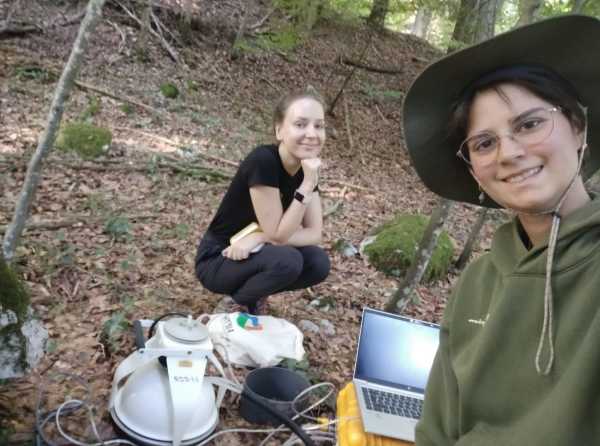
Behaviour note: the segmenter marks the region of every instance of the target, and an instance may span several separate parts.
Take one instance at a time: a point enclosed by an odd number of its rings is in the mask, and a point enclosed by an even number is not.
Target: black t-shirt
[[[229,244],[230,237],[251,223],[258,222],[251,200],[249,188],[253,186],[261,185],[279,188],[282,206],[284,211],[288,208],[292,201],[296,189],[301,185],[304,176],[301,168],[294,176],[290,176],[284,168],[276,145],[257,146],[242,162],[227,191],[208,229],[212,235],[225,245]]]

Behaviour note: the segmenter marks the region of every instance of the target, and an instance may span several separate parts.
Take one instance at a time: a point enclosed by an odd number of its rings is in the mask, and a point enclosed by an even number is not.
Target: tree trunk
[[[386,304],[385,310],[393,312],[401,312],[404,308],[411,300],[414,288],[419,284],[428,265],[433,251],[436,247],[439,236],[452,205],[450,200],[442,199],[434,210],[430,218],[429,222],[419,246],[415,259],[407,272],[402,284],[396,292]]]
[[[433,211],[423,237],[419,245],[414,261],[399,288],[386,304],[386,310],[400,312],[409,301],[416,286],[420,281],[429,261],[444,223],[452,207],[452,201],[443,198]],[[496,14],[501,7],[503,0],[462,0],[453,34],[453,40],[448,47],[448,53],[465,44],[471,44],[493,36]]]
[[[458,271],[462,270],[469,260],[476,244],[480,232],[482,228],[487,216],[488,208],[481,207],[478,212],[478,216],[476,221],[472,228],[463,250],[456,263],[455,262],[455,267]]]
[[[14,213],[13,218],[8,228],[3,241],[3,253],[7,263],[11,262],[18,242],[29,214],[40,178],[42,162],[52,148],[61,120],[64,109],[64,104],[72,89],[92,32],[100,15],[105,0],[90,0],[86,14],[80,26],[78,35],[76,39],[68,61],[58,82],[47,120],[46,129],[39,142],[38,146],[29,163],[25,179]]]
[[[426,39],[429,27],[432,17],[432,10],[425,8],[420,8],[417,12],[412,28],[412,32],[417,36],[423,39]]]
[[[387,14],[389,10],[389,0],[374,0],[370,14],[367,21],[370,25],[375,28],[380,29],[384,28],[385,21]]]
[[[542,6],[543,0],[519,0],[519,17],[518,21],[516,25],[517,27],[526,25],[534,22],[537,18],[537,14]]]
[[[570,12],[573,14],[582,14],[585,7],[588,2],[588,0],[573,0],[571,10]]]
[[[453,51],[462,47],[468,45],[490,38],[494,35],[494,29],[498,11],[500,11],[503,0],[462,0],[460,6],[457,19],[452,37],[452,41],[449,46],[449,52]]]

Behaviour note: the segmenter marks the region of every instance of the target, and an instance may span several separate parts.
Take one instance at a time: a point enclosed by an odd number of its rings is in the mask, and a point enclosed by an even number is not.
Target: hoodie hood
[[[600,198],[593,197],[592,201],[583,207],[562,218],[559,231],[552,269],[553,273],[559,273],[573,267],[589,256],[600,247]],[[492,245],[493,256],[491,260],[498,270],[503,274],[545,275],[548,247],[548,238],[541,244],[528,250],[524,244],[519,234],[519,223],[516,217],[512,221],[502,226],[497,230]]]

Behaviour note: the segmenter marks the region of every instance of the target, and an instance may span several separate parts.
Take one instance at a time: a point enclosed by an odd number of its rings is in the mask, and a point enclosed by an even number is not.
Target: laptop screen
[[[423,393],[438,345],[439,337],[439,325],[403,317],[398,315],[365,308],[363,315],[355,368],[354,378],[387,386]]]

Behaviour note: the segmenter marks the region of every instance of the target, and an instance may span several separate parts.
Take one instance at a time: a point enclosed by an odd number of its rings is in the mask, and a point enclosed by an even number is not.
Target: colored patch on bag
[[[242,328],[246,330],[263,330],[263,326],[259,322],[258,317],[250,314],[241,312],[237,318],[237,324]]]

